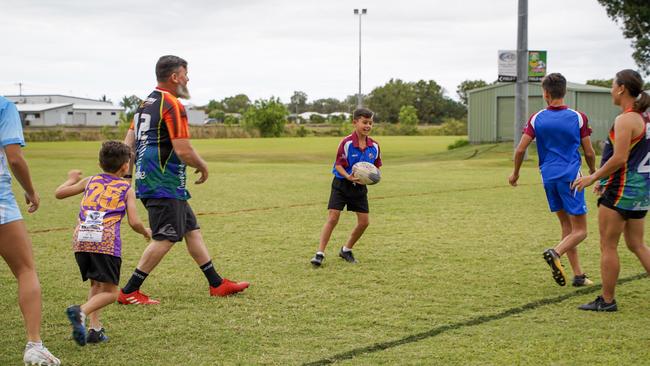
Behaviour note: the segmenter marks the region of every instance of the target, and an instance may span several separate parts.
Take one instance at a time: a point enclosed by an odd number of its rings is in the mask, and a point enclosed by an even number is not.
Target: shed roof
[[[57,109],[72,106],[72,103],[45,103],[39,104],[33,103],[35,104],[15,104],[19,112],[40,112],[48,110]]]
[[[610,93],[610,89],[608,88],[598,86],[575,83],[571,82],[567,82],[567,91],[595,92],[600,93]],[[505,87],[515,83],[496,83],[484,87],[473,89],[468,91],[468,94],[470,94],[481,91],[486,90]],[[537,85],[541,87],[541,82],[530,82],[529,84]]]

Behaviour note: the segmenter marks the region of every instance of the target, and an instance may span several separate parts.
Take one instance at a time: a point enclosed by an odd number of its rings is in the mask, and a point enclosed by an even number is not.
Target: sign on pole
[[[498,50],[498,82],[517,82],[517,52],[514,50]],[[547,69],[547,51],[534,50],[528,51],[528,81],[535,82],[541,81],[542,78],[546,75]]]
[[[517,70],[516,68],[517,64],[517,56],[516,51],[512,50],[498,50],[498,82],[516,82]]]

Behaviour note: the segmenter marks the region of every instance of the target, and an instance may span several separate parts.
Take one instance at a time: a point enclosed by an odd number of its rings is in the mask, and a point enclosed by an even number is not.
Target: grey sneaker
[[[582,274],[582,275],[573,277],[572,286],[577,287],[588,286],[593,285],[593,281],[590,280],[586,274]]]
[[[25,365],[54,366],[58,366],[61,364],[60,360],[50,353],[46,347],[41,344],[40,346],[27,344],[25,348],[23,360]]]
[[[316,267],[320,267],[322,264],[325,258],[323,254],[317,253],[316,253],[314,257],[310,261],[312,265]]]
[[[613,312],[618,311],[616,301],[613,299],[611,303],[606,303],[602,296],[598,296],[595,300],[589,303],[585,304],[579,306],[578,309],[582,310],[602,312]]]
[[[353,254],[351,250],[349,251],[343,251],[343,247],[341,247],[341,249],[339,253],[339,256],[349,263],[354,263],[352,264],[358,263]]]

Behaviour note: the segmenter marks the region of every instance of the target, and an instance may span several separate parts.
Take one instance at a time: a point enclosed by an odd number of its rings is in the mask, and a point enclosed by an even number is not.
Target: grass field
[[[560,226],[548,211],[535,162],[526,162],[518,188],[506,185],[511,168],[511,144],[472,146],[446,152],[455,137],[382,137],[383,181],[370,189],[371,225],[354,250],[360,264],[351,266],[335,256],[356,221],[353,214],[344,213],[329,245],[324,267],[314,270],[309,263],[325,220],[331,177],[330,170],[339,138],[198,140],[193,144],[209,163],[211,174],[207,184],[190,187],[193,207],[219,272],[227,277],[253,283],[244,294],[228,298],[209,298],[206,281],[180,243],[144,283],[143,291],[163,301],[161,305],[149,307],[111,305],[102,315],[111,341],[105,345],[77,347],[71,339],[64,308],[85,298],[88,285],[81,282],[70,244],[79,198],[56,201],[52,193],[70,168],[81,168],[86,174],[97,173],[98,142],[33,143],[25,150],[42,202],[41,210],[25,219],[32,236],[44,298],[43,337],[48,347],[67,365],[297,365],[301,364],[384,365],[581,365],[585,364],[638,365],[650,363],[650,280],[637,276],[643,269],[623,245],[620,249],[623,283],[617,287],[618,314],[586,313],[575,307],[596,297],[599,286],[579,290],[556,286],[540,253],[558,240]],[[0,269],[0,365],[20,365],[25,336],[15,296],[16,284],[5,264]],[[594,196],[588,192],[589,236],[581,246],[582,266],[599,285],[599,255]],[[122,283],[128,279],[146,243],[124,225]]]

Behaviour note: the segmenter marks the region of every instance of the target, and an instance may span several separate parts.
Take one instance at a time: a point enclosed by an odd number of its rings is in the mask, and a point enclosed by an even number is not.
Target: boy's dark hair
[[[353,120],[356,120],[362,117],[372,119],[374,115],[374,112],[366,108],[358,108],[354,110],[353,115]]]
[[[559,99],[563,98],[566,94],[566,79],[562,74],[558,73],[552,73],[545,76],[542,80],[542,88],[549,93],[552,99]]]
[[[631,97],[636,98],[633,109],[640,112],[643,112],[650,107],[650,95],[649,95],[643,91],[644,82],[640,74],[636,71],[630,69],[627,69],[617,72],[615,82],[618,86],[624,85]]]
[[[159,82],[163,82],[167,81],[170,76],[180,67],[187,68],[187,61],[177,56],[171,55],[166,55],[160,57],[156,64],[155,70],[157,79]]]
[[[99,153],[99,163],[104,172],[111,173],[115,173],[121,168],[123,164],[129,162],[131,155],[131,148],[119,141],[105,141],[102,145],[102,147]]]

